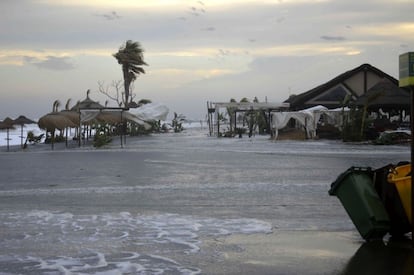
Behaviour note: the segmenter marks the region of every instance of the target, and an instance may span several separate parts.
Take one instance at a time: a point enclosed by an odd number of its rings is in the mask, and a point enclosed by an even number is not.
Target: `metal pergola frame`
[[[286,110],[290,107],[290,103],[275,103],[265,102],[261,103],[255,102],[207,102],[208,118],[209,132],[210,136],[213,136],[215,131],[214,126],[217,126],[217,137],[220,131],[219,114],[220,109],[225,108],[225,109],[232,108],[234,113],[263,110],[269,113],[269,130],[271,121],[270,122],[271,115],[270,117],[271,112],[276,111]],[[235,119],[235,125],[237,122]],[[214,118],[212,117],[214,113]]]
[[[124,111],[128,111],[129,109],[130,108],[118,107],[105,107],[103,108],[80,108],[78,109],[79,117],[79,122],[78,141],[79,147],[81,147],[81,130],[82,126],[81,115],[81,111],[83,110],[94,111],[100,111],[100,112],[108,110],[111,111],[122,111],[120,112],[121,118],[121,122],[123,126],[123,113]],[[126,137],[125,128],[123,127],[123,131],[121,131],[120,139],[121,143],[121,147],[122,149],[125,142],[126,144]]]

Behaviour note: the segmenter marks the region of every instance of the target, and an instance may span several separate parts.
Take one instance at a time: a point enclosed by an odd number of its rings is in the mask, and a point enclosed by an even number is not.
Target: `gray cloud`
[[[330,36],[324,35],[320,37],[322,40],[333,41],[342,41],[346,40],[346,38],[341,36]]]
[[[116,11],[111,11],[113,12],[102,14],[95,14],[95,16],[101,17],[107,20],[114,20],[119,19],[123,16],[118,15]]]
[[[70,90],[94,89],[98,80],[103,79],[109,80],[119,78],[120,69],[111,55],[127,38],[141,42],[146,51],[150,67],[185,68],[192,66],[208,70],[231,71],[234,63],[239,67],[249,60],[254,60],[248,67],[246,73],[212,76],[202,82],[177,88],[183,97],[175,96],[182,105],[178,112],[187,114],[189,106],[196,106],[202,97],[208,100],[228,100],[232,98],[274,96],[275,100],[287,98],[290,90],[294,93],[300,93],[362,63],[369,63],[392,75],[398,75],[398,55],[408,50],[413,43],[413,35],[391,40],[374,32],[364,33],[364,27],[396,25],[402,22],[412,22],[412,1],[389,2],[384,0],[348,1],[300,1],[274,1],[270,4],[262,4],[270,1],[247,1],[236,5],[232,4],[211,8],[208,1],[193,0],[173,7],[167,6],[161,9],[147,9],[139,7],[100,6],[48,5],[49,1],[28,0],[16,1],[0,1],[0,10],[4,12],[0,19],[0,26],[9,26],[0,30],[3,51],[10,49],[11,60],[21,65],[22,55],[28,55],[24,60],[26,65],[19,68],[30,74],[30,80],[20,84],[7,85],[8,80],[0,83],[0,90],[10,90],[15,94],[26,89],[25,85],[37,86],[56,97],[64,99],[66,94],[56,95],[56,88],[62,85],[54,78],[46,83],[39,81],[47,77],[49,70],[71,73],[64,79],[71,83]],[[297,57],[283,54],[277,48],[298,47],[319,42],[329,44],[347,42],[350,38],[356,43],[348,43],[349,50],[361,50],[360,55],[344,56],[342,52],[316,56],[312,59],[313,52],[299,51]],[[175,94],[164,88],[148,74],[137,82],[143,97],[158,99],[169,105],[169,95]],[[199,56],[170,57],[173,52],[193,52],[199,49],[209,49],[215,51],[208,54],[209,60]],[[10,69],[7,62],[0,66],[0,74],[6,79],[18,79],[22,76]],[[88,55],[94,49],[109,51],[107,56]],[[76,59],[59,57],[58,52],[68,52],[72,55],[78,54]],[[370,41],[383,41],[382,47],[371,46]],[[44,49],[42,54],[29,54],[34,49]],[[194,116],[203,117],[201,111],[195,110]],[[49,55],[46,60],[35,57]],[[44,69],[33,72],[34,66]],[[151,87],[159,87],[156,93]],[[143,93],[147,90],[152,92],[147,95]],[[187,98],[190,93],[195,98]],[[275,51],[266,51],[275,47]],[[207,29],[214,26],[215,30]]]
[[[201,29],[203,31],[215,31],[216,30],[215,27],[209,27]]]
[[[41,69],[43,69],[61,71],[71,70],[75,68],[74,64],[71,63],[68,57],[63,57],[47,56],[47,60],[39,61],[35,58],[27,56],[24,57],[25,62],[35,66]]]

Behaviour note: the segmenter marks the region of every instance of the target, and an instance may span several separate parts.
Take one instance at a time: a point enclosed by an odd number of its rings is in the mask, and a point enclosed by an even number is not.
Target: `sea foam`
[[[0,270],[14,266],[15,273],[53,273],[58,272],[62,274],[84,273],[103,274],[119,274],[126,273],[149,274],[161,273],[198,274],[202,271],[198,267],[188,266],[174,259],[174,255],[185,255],[199,253],[203,237],[214,237],[235,234],[268,233],[272,231],[271,224],[261,220],[240,218],[233,219],[202,218],[183,215],[166,213],[149,215],[133,214],[129,212],[111,213],[96,215],[77,215],[65,212],[54,212],[33,210],[28,212],[0,213],[0,217],[3,222],[3,230],[0,245],[3,249],[0,255]],[[48,234],[39,234],[39,232],[48,232]]]

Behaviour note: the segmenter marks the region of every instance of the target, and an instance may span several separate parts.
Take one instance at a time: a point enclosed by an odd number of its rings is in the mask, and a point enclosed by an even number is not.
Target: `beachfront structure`
[[[263,112],[265,115],[266,121],[269,129],[271,129],[271,116],[272,112],[286,110],[290,107],[288,103],[253,102],[207,102],[209,132],[210,136],[220,136],[221,132],[221,128],[223,125],[221,117],[222,112],[224,112],[231,118],[235,118],[230,120],[227,124],[230,129],[237,129],[238,124],[237,115],[239,113],[245,113],[257,111]]]
[[[410,94],[406,89],[399,87],[398,80],[369,64],[363,64],[358,67],[344,73],[332,79],[327,82],[301,94],[292,96],[284,102],[290,104],[289,111],[296,112],[319,106],[323,106],[330,110],[348,107],[364,110],[374,122],[373,128],[377,131],[396,128],[402,125],[406,124],[410,108]],[[298,125],[303,125],[303,123],[296,119]],[[307,136],[312,138],[313,134]],[[340,124],[334,127],[341,127]],[[273,125],[273,129],[278,126]],[[281,116],[280,113],[275,116]],[[301,113],[299,117],[304,116]],[[281,125],[281,123],[276,124]]]
[[[358,67],[343,73],[325,83],[303,93],[297,95],[293,95],[283,102],[290,104],[290,111],[297,111],[320,105],[327,107],[329,109],[334,109],[340,107],[342,107],[347,99],[354,101],[365,94],[376,85],[381,82],[388,81],[393,85],[398,86],[398,80],[375,67],[369,64],[363,64]]]
[[[293,119],[295,122],[295,126],[304,129],[306,138],[313,139],[317,137],[317,132],[320,121],[323,116],[324,118],[324,122],[332,125],[338,129],[342,130],[344,117],[349,114],[349,108],[343,108],[329,109],[323,106],[319,105],[307,109],[298,111],[278,112],[273,112],[271,118],[271,123],[272,135],[273,139],[278,139],[279,130],[285,128]]]
[[[408,89],[402,88],[398,86],[398,81],[392,81],[388,79],[383,79],[376,84],[371,88],[363,95],[358,98],[354,104],[360,107],[366,107],[368,111],[376,112],[380,110],[380,108],[382,112],[400,113],[401,115],[403,111],[409,115],[410,109],[410,94]]]
[[[124,127],[127,122],[133,122],[147,129],[151,127],[148,122],[161,120],[165,120],[168,114],[169,110],[165,105],[157,103],[148,103],[136,108],[109,107],[101,105],[97,102],[90,99],[88,89],[86,99],[78,103],[70,109],[59,111],[56,110],[41,117],[38,122],[39,127],[51,133],[51,143],[53,148],[56,129],[62,132],[66,130],[66,135],[65,139],[67,147],[68,137],[68,128],[76,128],[74,139],[77,140],[80,147],[82,138],[85,142],[92,134],[92,127],[102,125],[111,125],[115,131],[117,127],[121,130],[116,133],[120,135],[122,148],[123,144],[123,140],[125,137]]]

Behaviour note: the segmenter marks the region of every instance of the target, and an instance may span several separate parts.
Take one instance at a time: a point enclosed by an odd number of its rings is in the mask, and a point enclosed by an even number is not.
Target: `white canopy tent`
[[[342,115],[344,111],[347,112],[350,110],[348,108],[344,109],[343,108],[333,109],[330,110],[323,106],[319,105],[307,109],[295,112],[276,112],[272,113],[272,129],[274,133],[274,138],[276,139],[278,135],[278,130],[285,128],[291,119],[295,119],[298,123],[304,127],[308,137],[312,139],[316,137],[316,132],[318,124],[322,114],[326,114],[328,118],[329,123],[339,128],[342,127]]]

